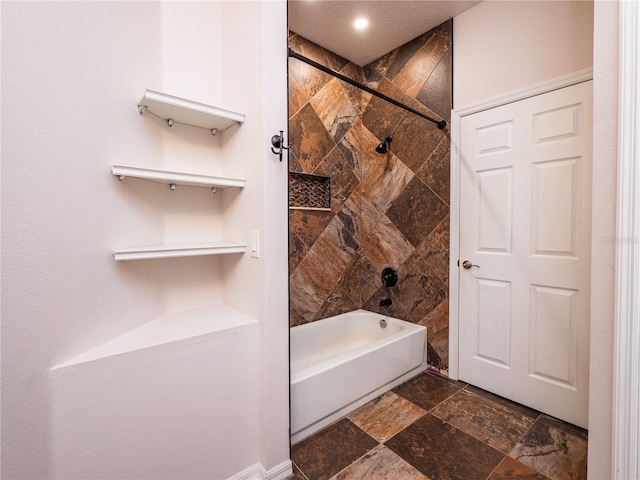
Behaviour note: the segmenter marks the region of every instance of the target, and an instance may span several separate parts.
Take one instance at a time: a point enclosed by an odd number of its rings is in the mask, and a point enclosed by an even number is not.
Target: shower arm
[[[437,125],[439,129],[444,129],[448,123],[444,120],[438,120],[424,114],[392,98],[378,92],[347,77],[329,68],[294,51],[289,46],[288,53],[289,57],[292,57],[339,79],[349,84],[367,92],[390,103],[425,119]]]

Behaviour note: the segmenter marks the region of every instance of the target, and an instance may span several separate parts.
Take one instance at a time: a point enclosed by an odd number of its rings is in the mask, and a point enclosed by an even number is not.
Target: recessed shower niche
[[[323,211],[331,211],[331,180],[329,177],[293,172],[289,172],[289,209],[297,209]]]

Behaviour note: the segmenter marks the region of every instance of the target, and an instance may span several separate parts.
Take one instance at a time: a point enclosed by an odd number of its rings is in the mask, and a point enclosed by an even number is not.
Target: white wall
[[[590,479],[612,478],[612,455],[613,352],[614,340],[614,301],[616,206],[618,120],[618,2],[596,1],[594,7],[594,143],[592,226],[591,323],[589,439],[588,462],[588,475]]]
[[[224,18],[224,2],[2,2],[2,306],[2,477],[7,478],[51,478],[60,444],[54,434],[49,368],[163,314],[228,301],[261,322],[257,340],[262,351],[241,358],[243,372],[257,371],[259,380],[227,392],[226,404],[246,405],[251,396],[253,425],[240,424],[240,431],[216,431],[219,440],[234,434],[244,439],[236,457],[213,451],[208,461],[226,475],[259,462],[268,469],[287,461],[288,389],[282,381],[288,375],[287,332],[278,323],[286,324],[286,263],[278,262],[279,251],[286,248],[286,196],[286,166],[282,192],[270,206],[282,204],[284,220],[265,209],[266,191],[248,186],[270,181],[268,169],[263,122],[270,104],[286,109],[286,94],[264,95],[263,56],[269,53],[265,30],[287,33],[283,2],[278,2],[268,28],[251,29],[238,18]],[[180,125],[169,128],[156,117],[138,115],[135,103],[146,87],[239,111],[247,107],[247,122],[241,127],[212,138],[207,132]],[[110,252],[114,247],[202,240],[247,240],[251,229],[261,230],[264,248],[276,252],[270,257],[224,261],[216,257],[115,263]],[[165,186],[128,178],[121,184],[108,171],[113,163],[247,176],[250,182],[243,193],[222,191],[215,198],[208,189],[179,188],[172,192]],[[238,57],[239,72],[227,61],[236,49],[224,27],[237,22],[244,53],[254,51],[253,57]],[[233,210],[244,192],[251,199],[250,211],[225,225],[227,206]],[[227,162],[233,141],[252,147],[238,169]],[[258,26],[264,20],[261,2],[240,2]],[[224,363],[210,367],[212,378],[224,378]],[[286,71],[286,51],[271,68]],[[275,378],[276,394],[265,393],[268,378]],[[273,416],[274,436],[261,422],[270,423]],[[285,289],[274,292],[268,289],[284,282]],[[276,123],[286,126],[286,110]],[[112,472],[94,472],[96,476],[113,477]],[[265,448],[272,449],[273,455],[262,455]],[[228,89],[241,84],[244,91]],[[274,246],[272,236],[283,245]]]
[[[260,235],[260,259],[245,255],[239,262],[231,258],[225,259],[225,303],[250,316],[260,319],[261,336],[260,351],[262,360],[260,380],[262,441],[260,456],[262,465],[269,473],[289,458],[289,367],[288,272],[288,168],[285,154],[283,163],[271,151],[270,138],[280,130],[287,131],[287,48],[286,1],[264,1],[223,2],[222,60],[225,71],[233,71],[234,75],[222,76],[223,96],[233,100],[247,116],[247,121],[237,132],[225,138],[225,171],[230,175],[242,171],[247,178],[247,191],[238,196],[225,198],[225,228],[235,236],[248,235],[249,230],[258,230]],[[254,274],[257,263],[260,275]],[[252,32],[252,36],[247,38],[246,31]],[[248,295],[254,302],[247,302]]]
[[[592,66],[594,81],[594,124],[592,232],[592,267],[590,381],[588,476],[594,479],[611,478],[611,429],[614,292],[614,274],[616,195],[618,12],[617,2],[604,1],[532,2],[518,2],[484,1],[454,19],[454,107],[461,108],[506,93]]]
[[[484,1],[454,18],[454,108],[465,107],[488,98],[516,90],[592,66],[593,24],[593,2],[578,1]]]

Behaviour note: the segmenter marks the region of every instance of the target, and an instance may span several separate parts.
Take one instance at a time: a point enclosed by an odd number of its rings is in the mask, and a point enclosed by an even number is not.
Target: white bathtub
[[[296,443],[369,401],[423,371],[426,367],[426,327],[364,310],[358,310],[352,312],[291,328],[291,421],[292,443]],[[380,326],[381,318],[387,322],[386,329]]]

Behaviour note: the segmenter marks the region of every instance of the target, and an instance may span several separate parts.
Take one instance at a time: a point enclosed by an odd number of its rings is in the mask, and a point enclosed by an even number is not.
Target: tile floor
[[[515,479],[540,480],[586,479],[587,431],[461,382],[454,381],[427,371],[358,409],[339,421],[292,447],[292,459],[294,463],[294,480],[492,480]]]

